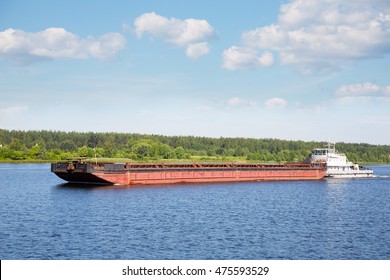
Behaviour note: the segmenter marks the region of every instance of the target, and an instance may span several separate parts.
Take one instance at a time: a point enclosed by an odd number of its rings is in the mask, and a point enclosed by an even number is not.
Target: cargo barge
[[[199,183],[222,182],[262,181],[299,180],[318,180],[323,178],[326,174],[326,164],[322,163],[301,163],[267,164],[217,163],[95,163],[78,160],[76,161],[52,163],[51,168],[52,172],[62,179],[69,182],[86,183],[130,185],[176,184],[177,183]]]

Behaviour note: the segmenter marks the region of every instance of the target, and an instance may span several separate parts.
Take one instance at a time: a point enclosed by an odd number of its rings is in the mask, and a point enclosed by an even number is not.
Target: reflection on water
[[[92,189],[103,188],[108,189],[115,185],[107,184],[108,185],[102,184],[95,184],[77,183],[61,183],[63,184],[59,184],[55,187],[62,189],[61,188],[65,189],[69,188],[70,189]]]

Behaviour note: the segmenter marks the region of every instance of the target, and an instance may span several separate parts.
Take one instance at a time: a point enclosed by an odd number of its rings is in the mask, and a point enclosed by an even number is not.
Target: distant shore
[[[264,161],[251,161],[240,158],[236,159],[228,158],[230,159],[214,158],[206,158],[202,157],[201,159],[197,158],[193,159],[179,160],[180,159],[174,160],[173,159],[167,160],[154,160],[150,159],[150,160],[135,161],[130,159],[120,158],[96,158],[98,159],[90,158],[86,160],[89,162],[95,162],[97,159],[97,162],[105,162],[109,163],[114,162],[121,163],[125,162],[154,163],[171,163],[175,162],[184,163],[194,162],[198,163],[207,162],[213,162],[217,163],[222,162],[245,163],[254,163],[275,164],[284,163],[286,162]],[[0,159],[0,164],[10,163],[11,164],[36,164],[53,163],[61,161],[68,161],[66,160],[34,160],[30,159],[20,160]],[[389,163],[377,162],[358,162],[359,164],[364,165],[390,165]]]
[[[193,136],[170,136],[127,133],[64,132],[58,131],[20,131],[0,129],[0,162],[25,163],[36,163],[53,162],[81,157],[92,158],[108,161],[161,162],[244,162],[260,162],[264,163],[287,162],[301,162],[307,159],[313,149],[327,146],[328,142],[306,142],[298,140],[265,139],[245,138],[217,138]],[[374,145],[363,143],[348,143],[338,142],[335,149],[345,154],[349,161],[361,164],[390,164],[390,145]]]

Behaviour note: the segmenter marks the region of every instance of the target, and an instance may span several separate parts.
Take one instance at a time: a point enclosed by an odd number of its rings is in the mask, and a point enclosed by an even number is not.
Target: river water
[[[66,184],[50,172],[50,164],[0,164],[0,259],[142,259],[364,259],[390,259],[390,166],[372,166],[378,178],[366,179],[326,179],[318,181],[233,183],[142,187],[102,186],[97,187]]]

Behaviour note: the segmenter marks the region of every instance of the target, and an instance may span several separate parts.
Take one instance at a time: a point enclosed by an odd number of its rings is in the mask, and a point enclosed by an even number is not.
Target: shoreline
[[[201,160],[197,159],[191,160],[181,160],[179,159],[175,160],[169,159],[171,160],[152,160],[136,161],[128,159],[121,159],[115,158],[111,159],[107,158],[98,159],[98,162],[111,163],[115,162],[116,163],[123,163],[127,162],[140,163],[176,163],[174,162],[183,163],[201,163],[205,162],[212,163],[223,163],[227,162],[232,163],[250,163],[273,164],[282,164],[287,162],[283,162],[265,161],[264,162],[258,161],[251,161],[239,159],[235,160],[220,159],[216,159],[210,158],[211,159],[202,158]],[[5,160],[1,159],[0,164],[39,164],[50,163],[63,162],[68,160]],[[360,165],[390,165],[389,163],[377,162],[359,162]],[[88,159],[87,162],[95,162],[95,159]]]

